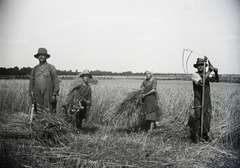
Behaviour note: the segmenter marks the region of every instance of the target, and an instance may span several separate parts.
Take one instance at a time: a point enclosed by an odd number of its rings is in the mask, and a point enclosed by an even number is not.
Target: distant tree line
[[[20,68],[16,66],[13,68],[8,68],[0,67],[0,75],[30,75],[31,69],[33,68],[27,67]]]
[[[20,68],[16,66],[14,68],[10,68],[0,67],[0,74],[1,76],[14,75],[30,75],[32,68],[30,67],[26,67]],[[116,76],[120,75],[129,76],[133,75],[136,76],[137,75],[141,76],[145,74],[143,72],[139,73],[133,73],[132,71],[116,72],[107,71],[93,70],[95,71],[90,71],[91,74],[97,76],[106,76],[110,75],[112,76],[116,75]],[[74,71],[70,70],[66,71],[67,70],[57,70],[57,74],[60,75],[75,75],[79,74],[78,70]],[[156,75],[167,75],[165,76],[172,75],[178,75],[180,74],[172,73],[153,73]]]
[[[20,68],[16,66],[14,68],[10,68],[0,67],[0,74],[1,76],[16,75],[30,75],[32,68],[30,67],[26,67]],[[130,71],[123,72],[119,73],[115,72],[107,71],[94,70],[89,72],[93,75],[99,76],[114,75],[143,75],[143,73],[133,73]],[[78,70],[74,71],[70,70],[66,71],[67,70],[57,70],[57,74],[60,75],[75,75],[79,74]]]
[[[0,79],[28,79],[30,75],[32,68],[30,67],[26,67],[20,68],[16,66],[14,68],[10,68],[0,67]],[[120,72],[121,73],[116,72],[106,71],[95,70],[89,72],[94,76],[144,76],[144,72],[138,73],[134,73],[130,71]],[[191,74],[169,73],[154,73],[156,79],[163,80],[190,80]],[[236,83],[240,83],[240,74],[227,74],[223,75],[224,74],[220,75],[220,82]],[[57,70],[57,73],[60,77],[61,75],[63,79],[68,79],[67,75],[70,79],[74,78],[72,77],[79,74],[78,70],[74,71],[70,70],[66,71],[67,70]]]
[[[120,72],[122,73],[115,72],[107,71],[93,70],[95,71],[91,71],[92,76],[93,75],[100,76],[108,76],[109,75],[113,76],[117,75],[115,76],[122,75],[126,76],[135,75],[145,75],[142,73],[134,73],[130,71]]]

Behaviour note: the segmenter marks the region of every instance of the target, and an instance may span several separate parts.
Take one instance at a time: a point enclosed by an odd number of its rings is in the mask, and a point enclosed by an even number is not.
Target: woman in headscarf
[[[161,112],[157,102],[157,94],[156,90],[157,86],[157,81],[153,76],[153,72],[149,69],[145,71],[146,78],[142,83],[141,87],[143,90],[142,98],[143,104],[143,114],[145,114],[145,131],[151,130],[149,131],[152,131],[155,127],[156,129],[156,122],[159,118],[161,114]]]
[[[77,129],[81,129],[82,127],[82,121],[85,117],[86,119],[86,113],[88,113],[90,109],[91,103],[91,99],[92,95],[91,88],[88,82],[92,77],[92,76],[89,71],[90,70],[84,70],[80,75],[80,76],[75,79],[71,85],[71,87],[67,96],[66,103],[64,107],[67,114],[67,117],[76,117],[74,121],[76,120],[76,122],[72,124],[76,125]]]

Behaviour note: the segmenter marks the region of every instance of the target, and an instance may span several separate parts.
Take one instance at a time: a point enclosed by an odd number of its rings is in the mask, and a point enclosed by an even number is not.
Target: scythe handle
[[[202,90],[202,100],[201,115],[201,126],[200,124],[201,130],[200,128],[201,132],[201,141],[203,138],[203,121],[204,107],[204,97],[205,89],[205,85],[206,73],[205,75],[206,71],[206,62],[204,61],[203,76],[203,80],[202,78],[203,83]],[[203,58],[205,59],[208,57]]]

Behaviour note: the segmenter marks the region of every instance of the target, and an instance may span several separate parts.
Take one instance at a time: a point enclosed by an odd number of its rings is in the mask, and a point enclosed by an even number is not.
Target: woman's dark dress
[[[161,114],[161,112],[157,102],[157,94],[156,92],[151,94],[143,98],[143,112],[146,116],[145,115],[145,120],[156,121],[158,120]],[[153,80],[144,80],[142,83],[141,87],[145,88],[144,89],[144,94],[145,94],[152,90],[152,89],[156,89],[157,85],[157,83],[156,79],[151,79]]]

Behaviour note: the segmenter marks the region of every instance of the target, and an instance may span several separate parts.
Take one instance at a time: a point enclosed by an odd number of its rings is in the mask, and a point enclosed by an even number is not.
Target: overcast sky
[[[218,68],[220,74],[240,74],[240,0],[0,0],[0,67],[32,67],[38,64],[38,60],[34,58],[34,54],[36,54],[39,47],[45,47],[51,56],[47,61],[60,70],[82,71],[85,69],[118,72],[130,71],[135,72],[142,72],[150,68],[153,72],[166,73],[183,73],[182,58],[184,48],[194,51],[190,57],[187,65],[189,73],[195,72],[193,65],[198,57],[207,56],[214,66]],[[185,52],[185,62],[189,52]]]

